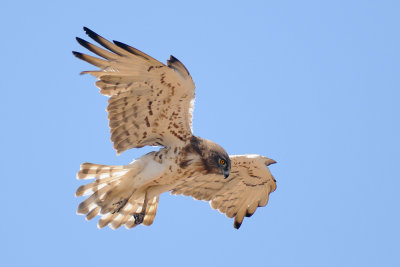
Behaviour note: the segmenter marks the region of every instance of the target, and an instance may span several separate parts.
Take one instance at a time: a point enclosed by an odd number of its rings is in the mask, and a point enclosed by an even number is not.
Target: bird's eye
[[[221,159],[220,158],[220,163],[221,165],[225,165],[225,160]]]

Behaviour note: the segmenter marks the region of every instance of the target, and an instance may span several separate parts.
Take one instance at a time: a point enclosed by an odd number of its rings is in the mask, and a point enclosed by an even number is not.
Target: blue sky
[[[24,1],[6,1],[0,10],[2,95],[0,110],[3,115],[1,137],[2,187],[0,198],[3,208],[0,232],[1,266],[219,266],[400,266],[399,168],[400,134],[400,34],[399,1],[199,1],[193,4],[186,1],[126,1],[119,3],[100,1]],[[278,163],[270,168],[277,180],[277,190],[271,194],[269,204],[245,220],[240,230],[234,230],[231,220],[211,209],[207,203],[180,196],[162,195],[154,225],[128,230],[97,229],[95,220],[88,222],[74,213],[80,200],[73,196],[80,183],[74,178],[81,162],[125,164],[147,152],[150,148],[128,151],[117,157],[110,141],[105,109],[107,99],[98,93],[91,77],[78,75],[80,71],[91,69],[89,65],[72,57],[71,50],[84,51],[75,40],[76,36],[85,37],[82,26],[89,27],[105,37],[127,43],[164,62],[172,54],[183,62],[192,75],[197,87],[193,126],[195,134],[218,142],[231,154],[256,153],[275,159]]]

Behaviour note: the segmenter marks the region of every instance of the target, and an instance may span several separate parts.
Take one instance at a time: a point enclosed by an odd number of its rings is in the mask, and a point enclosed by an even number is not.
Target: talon
[[[143,222],[144,218],[144,214],[141,213],[137,213],[133,215],[135,220],[135,224],[141,224]]]

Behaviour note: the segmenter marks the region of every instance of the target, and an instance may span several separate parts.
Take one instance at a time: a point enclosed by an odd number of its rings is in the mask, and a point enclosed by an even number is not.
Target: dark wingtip
[[[87,44],[87,41],[84,40],[78,37],[76,37],[77,42],[81,45],[84,46]]]
[[[73,51],[72,52],[75,57],[76,57],[80,59],[82,59],[82,56],[83,54],[79,52]]]
[[[170,55],[170,59],[168,60],[167,61],[167,65],[172,68],[178,70],[182,69],[182,67],[185,72],[186,70],[186,73],[189,77],[190,75],[190,74],[186,67],[184,66],[182,62],[180,62],[177,58],[172,55]]]
[[[250,213],[247,211],[245,216],[247,217],[251,217],[254,213],[255,212],[251,213]]]
[[[242,223],[240,223],[236,221],[234,223],[234,227],[235,229],[239,229],[240,228]]]
[[[72,51],[72,54],[76,57],[82,60],[86,60],[84,58],[84,54],[80,53],[81,52]],[[80,75],[86,74],[85,73],[85,72],[81,72]]]
[[[132,49],[131,51],[130,46],[124,43],[114,40],[113,39],[113,43],[119,47],[127,51],[132,53]]]
[[[175,63],[173,62],[180,61],[172,55],[170,55],[170,59],[169,62],[171,63]]]
[[[88,28],[84,26],[83,29],[86,33],[90,32],[94,32]]]
[[[91,44],[87,41],[78,37],[76,37],[77,42],[84,47],[89,50],[93,52],[95,52],[92,50],[94,49],[90,47]]]
[[[93,31],[86,27],[83,27],[83,29],[89,37],[90,37],[95,40],[97,39],[99,35]]]

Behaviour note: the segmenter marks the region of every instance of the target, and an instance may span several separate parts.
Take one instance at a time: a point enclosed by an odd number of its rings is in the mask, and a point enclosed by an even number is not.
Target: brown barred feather
[[[130,148],[149,145],[154,146],[174,146],[178,144],[183,144],[192,137],[191,125],[194,94],[195,86],[188,72],[181,62],[172,56],[168,62],[167,66],[144,53],[132,47],[117,41],[110,42],[89,29],[84,28],[89,37],[101,45],[103,49],[79,38],[77,40],[82,46],[104,59],[97,58],[74,51],[75,56],[99,68],[97,71],[85,71],[81,74],[90,74],[97,78],[96,86],[100,87],[100,92],[105,95],[111,96],[108,107],[111,132],[111,137],[118,154]],[[126,130],[120,131],[115,130],[121,127]]]
[[[89,196],[78,205],[77,214],[86,214],[86,219],[90,220],[99,214],[98,228],[108,226],[115,230],[123,225],[129,229],[140,224],[151,225],[156,215],[160,194],[169,190],[173,194],[189,195],[196,199],[208,201],[212,207],[234,219],[234,227],[239,229],[245,216],[250,217],[258,207],[265,206],[268,202],[269,194],[276,189],[276,182],[268,169],[269,165],[276,162],[271,159],[257,155],[228,156],[225,150],[213,142],[193,136],[192,129],[192,115],[195,86],[189,72],[179,60],[172,56],[165,65],[146,54],[126,44],[116,41],[111,42],[85,27],[85,33],[99,45],[98,46],[77,37],[78,43],[101,58],[77,52],[72,52],[76,57],[95,66],[97,70],[82,71],[82,74],[90,74],[97,79],[96,86],[100,89],[100,93],[109,97],[107,109],[112,142],[118,154],[130,148],[137,148],[149,145],[165,147],[159,151],[148,153],[129,165],[111,166],[88,163],[83,163],[77,175],[77,179],[95,179],[90,183],[80,186],[76,192],[76,196]],[[218,163],[222,156],[228,164],[222,170]]]

